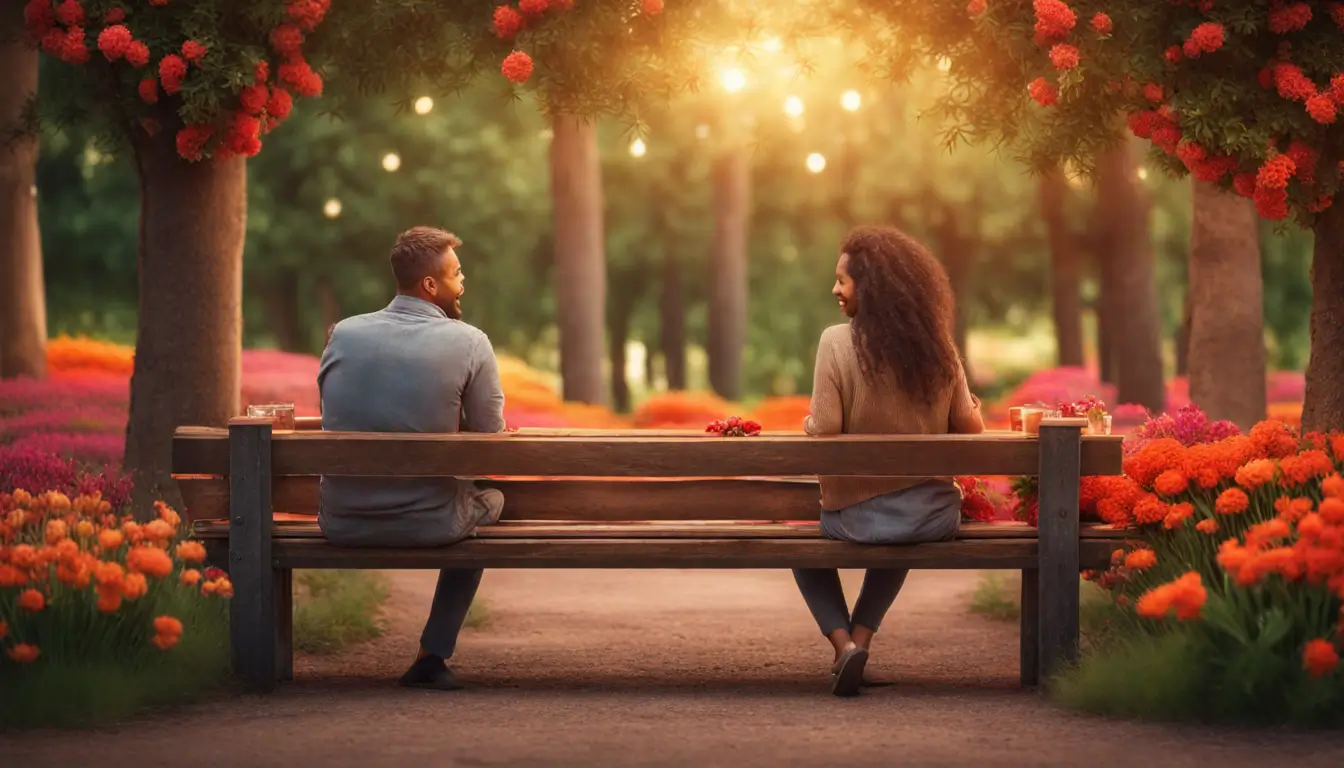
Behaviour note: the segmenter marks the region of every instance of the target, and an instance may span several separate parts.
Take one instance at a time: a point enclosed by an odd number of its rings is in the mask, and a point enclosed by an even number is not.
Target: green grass
[[[971,596],[968,608],[971,612],[999,621],[1015,621],[1020,617],[1021,609],[1020,597],[1021,583],[1020,571],[986,571],[981,574],[976,587]],[[1106,594],[1092,583],[1080,580],[1080,623],[1083,633],[1091,636],[1104,630],[1112,603]]]
[[[379,613],[387,594],[386,582],[378,572],[350,570],[307,570],[295,572],[295,588],[294,643],[296,651],[317,654],[337,653],[353,644],[377,638],[383,634],[385,625]]]
[[[147,661],[130,664],[109,659],[94,661],[40,659],[31,665],[0,664],[0,729],[47,726],[64,727],[85,727],[128,717],[148,707],[169,705],[198,699],[222,688],[229,674],[228,607],[225,601],[188,599],[177,605],[168,604],[166,612],[182,619],[185,629],[180,643],[170,650],[147,657]]]

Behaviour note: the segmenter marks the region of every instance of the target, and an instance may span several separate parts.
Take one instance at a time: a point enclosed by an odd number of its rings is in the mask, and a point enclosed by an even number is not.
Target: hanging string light
[[[784,110],[785,114],[791,117],[799,117],[804,113],[805,109],[804,103],[800,97],[791,95],[786,98],[784,105]]]
[[[813,152],[806,157],[806,166],[809,171],[815,174],[821,173],[826,168],[826,159],[822,154]]]
[[[641,138],[637,138],[629,145],[629,152],[631,156],[638,158],[645,156],[647,149],[645,142]]]
[[[728,93],[737,93],[741,91],[746,87],[747,81],[746,74],[739,68],[734,67],[725,69],[720,72],[720,80],[723,87]]]
[[[432,98],[428,96],[423,96],[414,101],[414,110],[419,115],[426,115],[433,109],[434,103]]]
[[[859,92],[851,89],[846,91],[842,94],[841,101],[842,108],[851,112],[857,111],[862,106],[862,98]]]
[[[323,214],[330,219],[334,219],[340,216],[342,212],[342,204],[340,200],[334,197],[326,200],[323,206]]]
[[[386,172],[396,172],[400,167],[401,163],[401,159],[397,153],[386,153],[382,159],[382,166]]]

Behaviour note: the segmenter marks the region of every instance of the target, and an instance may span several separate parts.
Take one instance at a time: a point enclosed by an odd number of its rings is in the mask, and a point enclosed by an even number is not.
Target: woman
[[[984,430],[977,400],[970,392],[953,338],[954,301],[949,279],[938,261],[917,241],[890,227],[860,227],[847,234],[838,260],[832,293],[850,322],[826,329],[818,347],[811,406],[804,428],[809,435],[978,433]],[[893,478],[821,477],[821,532],[828,538],[867,544],[909,544],[954,538],[960,518],[961,494],[950,478]],[[849,613],[837,570],[832,569],[797,569],[793,573],[809,609],[834,648],[833,694],[854,695],[859,692],[872,638],[907,577],[908,569],[875,569],[867,571],[853,614]]]

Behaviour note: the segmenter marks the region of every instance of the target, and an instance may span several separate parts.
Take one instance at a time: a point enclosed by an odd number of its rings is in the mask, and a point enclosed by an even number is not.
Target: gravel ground
[[[537,571],[490,571],[481,588],[490,616],[484,627],[465,632],[453,666],[471,689],[453,693],[407,691],[390,684],[412,657],[434,583],[432,572],[393,572],[387,636],[332,658],[300,657],[295,681],[269,697],[231,696],[117,726],[77,734],[43,731],[0,735],[2,765],[264,766],[709,765],[1150,766],[1344,766],[1344,734],[1150,725],[1072,715],[1017,687],[1017,627],[965,613],[976,573],[929,571],[913,573],[874,646],[869,676],[895,685],[871,689],[858,699],[838,700],[828,694],[829,647],[817,633],[787,572],[764,571]],[[857,592],[859,573],[845,575],[851,599]]]

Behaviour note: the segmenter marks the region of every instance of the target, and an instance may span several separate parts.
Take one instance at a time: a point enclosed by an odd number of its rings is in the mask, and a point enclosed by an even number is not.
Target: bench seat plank
[[[670,523],[649,522],[597,523],[582,521],[502,521],[498,524],[478,528],[477,538],[503,539],[508,538],[527,538],[546,539],[579,538],[821,538],[818,523],[748,522],[726,522],[714,521]],[[967,522],[962,524],[958,532],[957,540],[990,539],[1036,539],[1036,529],[1023,523],[1004,522],[998,523]],[[315,519],[277,519],[274,524],[274,539],[324,539]],[[228,536],[227,519],[197,521],[194,526],[195,536],[204,539],[222,539]],[[1121,539],[1131,532],[1102,525],[1089,524],[1081,527],[1080,536],[1086,539]]]
[[[271,550],[274,568],[398,569],[481,568],[718,569],[845,568],[1004,569],[1033,568],[1037,563],[1037,542],[1033,539],[996,539],[964,540],[908,546],[867,546],[816,538],[683,539],[634,539],[476,538],[443,548],[342,548],[318,539],[275,539]],[[1108,563],[1114,543],[1105,539],[1080,542],[1080,561],[1084,567],[1099,568]],[[215,550],[224,542],[212,539]]]
[[[304,430],[273,433],[271,475],[439,476],[530,475],[565,477],[601,475],[611,477],[714,477],[828,475],[925,477],[972,474],[1033,475],[1039,471],[1038,440],[1016,433],[969,435],[845,435],[821,437],[763,434],[752,438],[690,437],[565,437],[512,434],[386,434]],[[173,469],[176,474],[225,475],[228,471],[227,430],[198,427],[178,427],[173,444]],[[1121,437],[1100,436],[1081,439],[1081,474],[1110,474],[1120,471]]]

